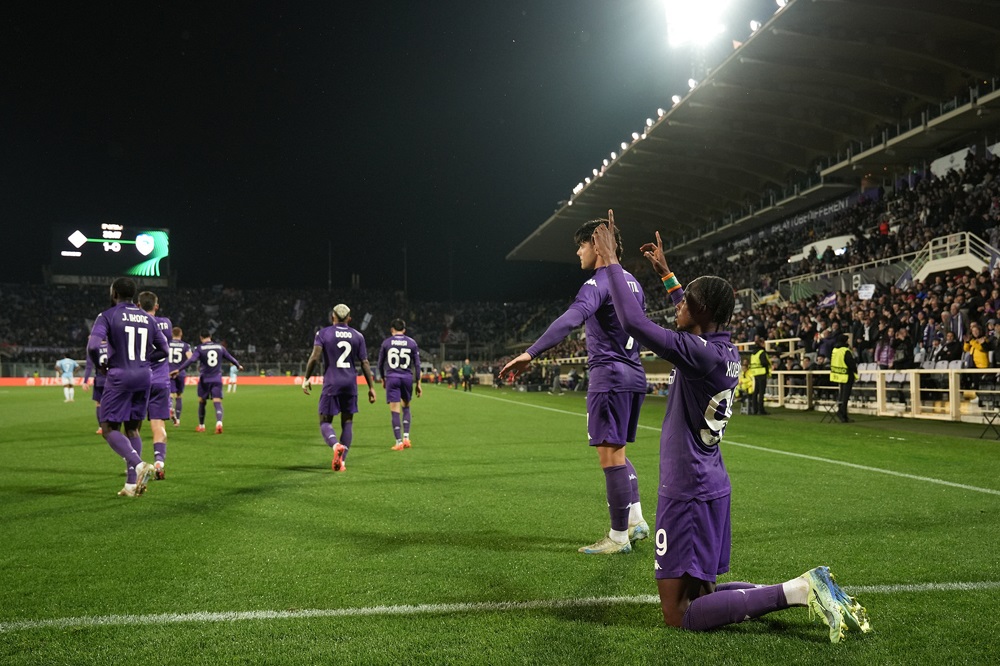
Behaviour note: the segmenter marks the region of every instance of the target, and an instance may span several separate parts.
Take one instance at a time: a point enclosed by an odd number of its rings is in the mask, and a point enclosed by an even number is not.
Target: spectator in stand
[[[908,328],[904,326],[899,328],[895,333],[895,337],[892,341],[893,357],[892,368],[896,370],[908,369],[914,367],[914,350],[908,334]]]
[[[829,364],[829,360],[836,342],[836,335],[833,327],[826,327],[823,331],[821,340],[817,346],[816,362],[818,366],[825,367]]]
[[[990,367],[989,354],[993,348],[989,337],[977,321],[970,324],[970,332],[966,337],[963,347],[964,351],[970,355],[970,368],[985,369]],[[977,389],[984,375],[971,374],[963,376],[967,381],[968,388]]]
[[[946,331],[943,346],[944,350],[941,355],[944,360],[950,361],[961,360],[963,352],[963,343],[956,339],[954,332],[950,330]]]
[[[885,327],[880,331],[880,336],[876,342],[874,353],[874,361],[880,369],[886,370],[891,368],[895,357],[895,351],[892,345],[892,340],[890,337],[891,328]]]

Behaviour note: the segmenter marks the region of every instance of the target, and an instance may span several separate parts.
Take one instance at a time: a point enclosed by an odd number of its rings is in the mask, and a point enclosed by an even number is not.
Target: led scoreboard
[[[134,226],[127,226],[110,222],[88,223],[75,226],[58,226],[53,229],[53,253],[51,271],[54,275],[77,276],[134,276],[138,278],[159,278],[166,279],[169,275],[169,247],[168,230]]]

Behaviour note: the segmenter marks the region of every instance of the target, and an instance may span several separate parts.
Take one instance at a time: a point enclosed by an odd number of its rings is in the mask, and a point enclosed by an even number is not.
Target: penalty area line
[[[140,615],[120,615],[86,616],[47,619],[0,622],[0,634],[41,629],[60,629],[84,627],[115,627],[188,623],[210,623],[325,618],[345,618],[379,616],[400,616],[570,609],[622,605],[651,605],[660,603],[657,595],[634,595],[505,602],[483,602],[380,606],[332,609],[265,610],[247,611],[172,613]],[[946,592],[964,592],[1000,589],[1000,581],[900,584],[845,587],[850,594],[884,594]]]

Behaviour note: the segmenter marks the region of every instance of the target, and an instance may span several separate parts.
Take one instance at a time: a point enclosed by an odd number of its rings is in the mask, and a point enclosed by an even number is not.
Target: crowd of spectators
[[[358,289],[336,294],[321,290],[246,290],[220,288],[158,288],[162,314],[184,329],[185,339],[194,344],[203,329],[253,363],[301,363],[308,354],[315,331],[329,323],[329,311],[334,301],[351,305],[354,326],[367,333],[372,361],[393,317],[403,317],[409,332],[426,351],[469,342],[491,352],[476,359],[480,371],[495,373],[518,343],[531,343],[565,308],[572,295],[549,301],[505,303],[450,303],[406,301],[400,294]],[[997,248],[1000,236],[1000,158],[968,158],[963,167],[938,178],[930,175],[875,197],[862,197],[852,207],[792,230],[754,235],[749,244],[717,248],[717,255],[693,257],[670,266],[683,281],[704,273],[706,264],[740,290],[751,286],[761,295],[773,290],[781,278],[894,257],[918,250],[931,238],[960,231],[973,231]],[[835,301],[820,294],[793,302],[784,301],[743,309],[731,322],[735,341],[798,338],[793,363],[805,356],[815,368],[826,364],[837,332],[849,332],[860,361],[900,370],[926,359],[965,359],[967,364],[983,364],[1000,345],[1000,270],[954,271],[904,286],[880,285],[872,298],[864,301],[856,291],[837,294]],[[7,361],[49,363],[67,353],[81,358],[93,317],[109,304],[106,286],[0,285],[0,352]],[[644,282],[649,309],[668,303],[658,279],[642,258],[629,267]],[[843,253],[812,251],[796,262],[788,261],[813,241],[842,235],[854,236]],[[586,344],[580,331],[550,350],[543,359],[586,357]]]
[[[303,362],[310,351],[316,330],[329,324],[329,311],[336,302],[346,302],[352,308],[353,326],[364,331],[369,340],[369,355],[374,363],[381,340],[389,335],[389,323],[398,316],[407,322],[407,333],[432,354],[443,344],[462,348],[466,342],[494,341],[497,354],[502,353],[507,341],[533,339],[566,305],[565,301],[489,303],[453,303],[405,301],[399,294],[360,289],[331,293],[321,290],[202,288],[197,289],[156,287],[161,306],[160,313],[184,330],[184,338],[194,345],[203,330],[254,364],[295,364]],[[81,359],[95,314],[110,306],[107,286],[0,285],[0,352],[7,362],[40,363],[48,364],[68,353]],[[582,345],[566,342],[566,352],[579,353]]]

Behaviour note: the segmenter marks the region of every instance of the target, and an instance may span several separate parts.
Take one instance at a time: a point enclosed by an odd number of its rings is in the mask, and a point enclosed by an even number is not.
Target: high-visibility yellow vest
[[[770,368],[765,365],[764,359],[766,354],[765,350],[761,349],[750,356],[750,363],[748,372],[752,376],[756,376],[769,374]]]
[[[847,346],[834,348],[831,355],[830,370],[830,381],[837,383],[847,383],[849,379],[849,370],[846,364],[845,356],[849,349]],[[858,379],[857,373],[854,373],[854,380]]]
[[[755,385],[754,378],[747,373],[744,373],[740,380],[740,385],[743,392],[748,395],[753,393]]]

